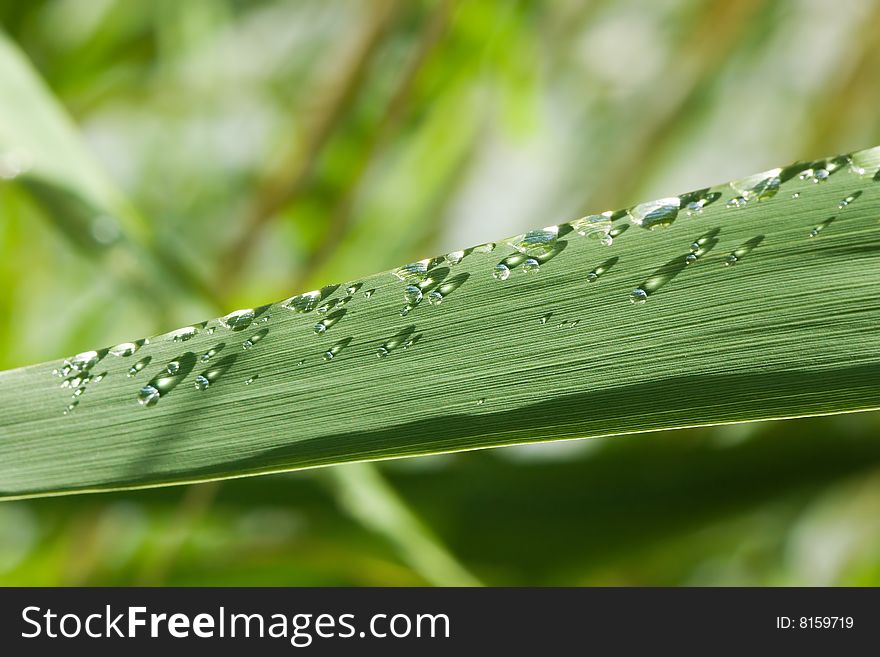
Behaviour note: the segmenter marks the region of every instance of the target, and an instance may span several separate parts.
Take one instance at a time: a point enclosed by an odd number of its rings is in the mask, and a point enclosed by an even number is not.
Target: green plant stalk
[[[880,409],[880,266],[879,186],[875,181],[880,151],[873,149],[842,158],[784,168],[776,195],[760,187],[771,175],[712,190],[721,196],[700,211],[649,215],[642,223],[672,224],[649,231],[638,225],[640,210],[614,213],[611,247],[562,226],[553,250],[541,256],[540,273],[523,273],[523,258],[504,241],[493,250],[475,248],[458,263],[435,260],[421,283],[424,299],[402,317],[405,284],[389,273],[366,277],[352,296],[343,285],[325,294],[324,303],[350,299],[321,316],[315,308],[303,314],[276,304],[260,309],[250,326],[236,331],[211,320],[185,342],[160,335],[128,358],[105,355],[86,374],[106,376],[89,383],[72,411],[64,415],[73,390],[51,373],[64,363],[47,363],[0,373],[0,492],[8,498],[184,483],[327,465],[558,439],[603,436],[703,425]],[[162,392],[154,406],[137,403],[150,382]],[[496,281],[492,273],[501,260],[510,264],[510,278]],[[133,377],[126,376],[133,364],[148,356],[151,362]],[[740,208],[728,204],[745,190],[752,198]],[[629,302],[636,287],[646,291],[644,305]],[[198,390],[195,377],[203,374],[212,379],[207,390]],[[809,171],[830,170],[826,180],[814,183]],[[442,304],[428,304],[429,292],[443,292]],[[216,356],[203,363],[199,357],[222,345]],[[176,374],[163,374],[170,363],[178,363]],[[323,321],[329,328],[316,335],[314,327]],[[684,264],[695,249],[696,262]]]

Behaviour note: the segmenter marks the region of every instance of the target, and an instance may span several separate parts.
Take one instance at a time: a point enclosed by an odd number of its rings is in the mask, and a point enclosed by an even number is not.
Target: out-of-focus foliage
[[[218,303],[227,309],[258,304],[330,279],[349,279],[434,253],[679,190],[694,189],[783,162],[852,150],[880,142],[876,120],[880,3],[748,0],[489,2],[224,1],[10,0],[0,2],[0,26],[23,50],[80,128],[98,163],[151,227],[151,248],[216,288],[156,295],[147,288],[132,296],[129,269],[90,253],[58,227],[57,207],[22,183],[0,181],[0,370],[65,355],[201,320]],[[466,566],[489,584],[880,584],[880,448],[877,416],[865,414],[404,461],[383,468],[392,485]],[[423,581],[394,542],[352,521],[325,477],[303,473],[201,487],[0,505],[0,583],[409,584]],[[18,158],[0,150],[0,175]],[[0,103],[16,103],[0,78]]]

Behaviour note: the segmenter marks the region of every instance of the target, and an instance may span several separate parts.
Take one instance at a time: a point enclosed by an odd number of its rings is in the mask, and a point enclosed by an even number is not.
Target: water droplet
[[[540,270],[540,265],[537,259],[529,258],[525,260],[522,266],[523,273],[530,274],[537,274]]]
[[[129,369],[128,374],[129,377],[133,377],[147,366],[151,360],[151,357],[145,357],[137,362]]]
[[[440,305],[444,300],[443,294],[436,290],[429,293],[428,297],[428,301],[430,305],[435,306]]]
[[[73,412],[79,404],[79,400],[75,399],[69,403],[63,412],[64,415],[67,415]]]
[[[666,227],[672,224],[675,220],[678,214],[680,207],[680,199],[677,197],[669,197],[655,200],[635,206],[629,210],[630,223],[651,230],[658,227]]]
[[[88,351],[78,354],[68,361],[65,361],[65,366],[68,366],[72,372],[79,373],[87,371],[93,367],[101,359],[97,351]]]
[[[479,398],[476,403],[478,405],[483,405],[485,402],[485,398]]]
[[[197,375],[195,378],[195,385],[196,389],[201,390],[206,390],[210,385],[210,380],[206,377],[202,375]]]
[[[704,203],[703,201],[691,201],[686,205],[685,209],[688,216],[693,216],[701,214],[703,209]]]
[[[219,349],[215,348],[210,349],[201,356],[200,359],[202,362],[206,362],[216,355]]]
[[[817,169],[813,172],[812,179],[812,183],[819,183],[825,181],[830,175],[829,171],[823,168],[819,168],[821,169]]]
[[[572,229],[580,235],[599,240],[602,245],[610,246],[614,239],[609,236],[612,226],[611,217],[613,212],[607,211],[602,213],[589,215],[575,220],[570,223]]]
[[[404,291],[404,299],[407,304],[411,306],[414,306],[422,300],[423,294],[420,288],[414,285],[407,285]]]
[[[309,312],[315,308],[321,298],[321,292],[316,290],[292,297],[281,303],[282,308],[294,311],[298,313],[304,313]]]
[[[250,385],[256,381],[259,377],[260,376],[255,374],[247,379],[244,383],[246,384],[244,385]]]
[[[756,174],[740,180],[731,182],[730,187],[736,191],[745,201],[756,200],[761,201],[769,199],[776,195],[779,190],[781,182],[779,175],[782,171],[779,167],[771,170]]]
[[[791,196],[792,199],[797,199],[800,197],[800,193],[798,192],[794,192]]]
[[[449,253],[445,256],[446,261],[453,265],[457,265],[462,261],[465,256],[465,253],[462,249],[457,251],[453,251]]]
[[[832,216],[822,222],[811,230],[808,237],[817,237],[821,231],[828,227],[836,218]]]
[[[150,384],[140,389],[137,396],[138,401],[141,405],[146,407],[155,405],[158,402],[161,395],[158,389]]]
[[[712,192],[709,188],[705,188],[684,194],[679,197],[681,206],[684,206],[687,216],[692,217],[701,215],[705,207],[718,200],[722,196],[721,192],[716,191]]]
[[[60,385],[61,388],[74,388],[80,385],[82,379],[78,376],[74,376],[64,380]]]
[[[314,333],[319,335],[324,333],[327,329],[327,326],[322,322],[318,322],[314,327]]]
[[[240,309],[226,315],[218,320],[223,327],[233,330],[240,330],[245,328],[251,324],[255,317],[255,311],[252,309]]]
[[[521,235],[515,237],[509,240],[508,244],[522,254],[530,256],[539,256],[548,254],[555,248],[558,236],[558,226],[551,226],[540,230],[533,230]]]
[[[860,190],[856,192],[847,196],[840,201],[838,205],[838,209],[844,209],[854,201],[860,197],[862,193]]]
[[[429,259],[425,259],[417,262],[402,266],[390,272],[400,280],[408,284],[414,285],[422,282],[426,279],[428,269]]]
[[[81,386],[74,390],[73,395],[74,398],[81,396],[85,390],[85,387]]]
[[[739,263],[742,259],[754,250],[758,246],[764,241],[764,235],[759,235],[748,240],[735,249],[725,258],[724,263],[725,266],[732,266]]]
[[[323,359],[328,362],[332,360],[351,342],[352,338],[347,338],[338,342],[328,349],[323,355]]]
[[[738,196],[731,199],[726,203],[727,207],[732,208],[740,208],[745,206],[747,202],[746,198],[742,196]]]
[[[215,333],[216,329],[216,327],[212,326],[213,327],[209,327],[206,332],[207,332],[208,335],[212,335]]]
[[[382,346],[378,348],[376,353],[379,358],[383,358],[387,357],[390,352],[390,350],[383,346]]]
[[[191,339],[198,333],[198,329],[194,326],[188,326],[176,330],[166,334],[166,339],[176,342],[185,342]]]
[[[539,319],[539,323],[542,325],[546,325],[552,315],[552,313],[547,313]]]
[[[593,271],[590,271],[586,276],[587,282],[589,283],[593,283],[597,281],[599,277],[597,273]]]
[[[300,360],[295,364],[298,366],[302,366],[305,362],[304,360]]]
[[[648,295],[643,289],[639,288],[635,288],[630,295],[630,302],[634,304],[643,304],[647,301]]]
[[[124,342],[116,345],[110,348],[109,353],[114,356],[119,357],[125,357],[133,355],[138,350],[139,346],[138,344],[131,342]]]
[[[324,315],[341,303],[341,299],[332,299],[320,305],[315,309],[316,313],[320,315]]]
[[[177,361],[170,361],[166,367],[167,374],[174,375],[179,371],[180,367],[180,363]]]
[[[361,288],[363,284],[359,282],[360,283],[356,283],[346,286],[346,292],[348,296],[352,296],[358,292]]]
[[[497,280],[504,281],[508,279],[510,275],[510,269],[504,263],[500,263],[495,266],[493,273],[493,278]]]
[[[93,380],[94,383],[98,383],[102,381],[106,375],[106,373],[101,373],[103,374],[96,375]]]
[[[697,255],[693,254],[695,253],[689,253],[685,258],[685,264],[687,265],[691,264],[697,260]]]
[[[473,252],[478,253],[492,253],[496,247],[496,243],[492,242],[487,242],[487,243],[477,246],[473,248]]]
[[[364,292],[364,296],[366,299],[370,299],[375,293],[375,289],[371,289]]]

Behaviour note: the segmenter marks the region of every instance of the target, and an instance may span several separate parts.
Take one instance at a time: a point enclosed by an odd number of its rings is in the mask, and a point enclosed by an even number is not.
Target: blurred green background
[[[880,144],[876,110],[880,87],[880,3],[866,0],[556,0],[541,2],[332,0],[156,0],[1,0],[1,29],[30,61],[142,226],[116,240],[113,219],[95,215],[72,190],[51,189],[28,175],[28,154],[0,145],[0,369],[8,369],[150,334],[416,259],[658,196],[686,191],[783,164]],[[880,584],[880,416],[862,414],[511,448],[383,463],[380,478],[355,492],[325,470],[183,487],[0,504],[0,583],[10,585],[172,584],[185,585],[406,585],[462,581],[436,564],[445,550],[479,581],[490,585]],[[37,116],[0,74],[0,116]],[[163,265],[158,274],[144,262],[147,251]]]

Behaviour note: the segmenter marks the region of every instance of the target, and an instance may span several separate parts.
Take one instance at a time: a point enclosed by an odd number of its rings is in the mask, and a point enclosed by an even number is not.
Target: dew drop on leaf
[[[502,263],[498,263],[495,267],[493,271],[493,278],[497,280],[504,281],[508,279],[510,275],[510,270],[506,264]]]
[[[634,304],[644,304],[647,300],[648,295],[643,289],[639,288],[635,288],[630,295],[630,302]]]
[[[146,407],[155,405],[158,402],[161,395],[158,389],[150,384],[140,389],[137,396],[138,401],[141,405]]]

